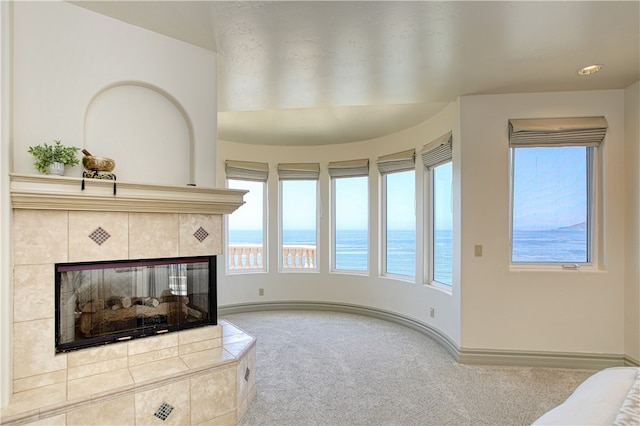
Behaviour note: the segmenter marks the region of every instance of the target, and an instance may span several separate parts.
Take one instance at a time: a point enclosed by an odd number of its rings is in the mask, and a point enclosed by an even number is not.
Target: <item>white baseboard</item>
[[[610,367],[625,366],[624,355],[604,354],[573,353],[530,351],[493,350],[481,349],[483,350],[463,348],[459,353],[458,362],[465,364],[474,364],[541,367],[564,368],[575,368],[582,369],[599,370]]]
[[[464,364],[476,364],[493,365],[588,369],[599,370],[605,368],[619,366],[640,366],[638,362],[630,357],[618,354],[567,353],[559,352],[525,351],[461,348],[447,336],[428,324],[400,314],[371,307],[329,302],[298,301],[252,303],[218,306],[218,317],[230,314],[249,312],[284,310],[301,310],[332,311],[363,315],[385,320],[402,325],[417,331],[434,340],[450,353],[457,362]]]

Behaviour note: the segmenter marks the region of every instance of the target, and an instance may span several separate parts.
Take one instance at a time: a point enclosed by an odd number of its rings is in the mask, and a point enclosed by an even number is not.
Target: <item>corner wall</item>
[[[10,108],[11,104],[11,62],[10,58],[11,46],[11,37],[10,2],[0,1],[0,8],[0,344],[0,407],[7,406],[12,393],[11,378],[7,372],[11,371],[12,312],[11,257],[10,249],[11,245],[11,210],[9,194],[11,162],[11,150],[10,146],[11,132]]]
[[[473,96],[461,97],[462,177],[462,329],[461,344],[463,351],[506,351],[591,354],[620,361],[624,352],[624,299],[625,244],[624,139],[624,92],[620,90],[603,91]],[[600,258],[597,270],[564,270],[560,268],[540,270],[513,269],[510,265],[510,212],[508,119],[515,118],[571,117],[605,115],[609,126],[604,143],[599,150],[602,156],[601,209],[597,212],[599,225],[598,253]],[[473,251],[474,244],[484,245],[484,257],[475,257]]]
[[[626,249],[625,288],[624,292],[625,310],[625,354],[636,363],[640,364],[640,226],[640,82],[636,82],[624,91],[625,109],[625,192],[627,202],[625,223]]]

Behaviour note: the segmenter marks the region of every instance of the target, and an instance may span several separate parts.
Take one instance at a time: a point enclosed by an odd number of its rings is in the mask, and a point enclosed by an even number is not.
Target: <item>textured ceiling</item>
[[[320,145],[365,140],[393,133],[422,122],[462,95],[608,89],[624,88],[640,79],[640,1],[503,2],[359,1],[269,1],[265,2],[185,1],[110,1],[73,1],[73,3],[133,24],[218,52],[219,139],[248,143],[287,145]],[[576,69],[593,63],[605,64],[604,70],[588,77],[576,76]]]

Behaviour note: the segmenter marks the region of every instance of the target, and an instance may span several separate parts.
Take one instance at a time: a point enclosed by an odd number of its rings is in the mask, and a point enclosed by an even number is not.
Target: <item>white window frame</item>
[[[229,268],[229,244],[229,233],[230,229],[229,224],[229,215],[224,215],[225,231],[225,240],[226,242],[224,246],[225,254],[225,270],[227,275],[247,274],[264,273],[268,273],[269,258],[268,241],[268,196],[267,192],[268,186],[266,181],[257,183],[262,183],[263,187],[262,200],[262,219],[262,238],[263,242],[262,257],[262,268],[232,269]],[[240,181],[244,180],[251,182],[250,180],[246,179],[225,179],[226,188],[229,188],[229,180]]]
[[[330,236],[331,242],[331,257],[330,262],[331,268],[329,272],[353,275],[369,275],[371,261],[370,238],[370,219],[371,215],[367,211],[367,268],[363,270],[337,269],[336,265],[337,261],[336,257],[337,253],[336,244],[336,204],[336,179],[347,179],[350,177],[331,177],[331,232]],[[369,176],[355,176],[358,177],[366,177],[367,187],[367,206],[370,206]]]
[[[416,281],[418,272],[418,265],[415,264],[414,275],[408,275],[396,274],[387,272],[387,226],[388,222],[387,207],[387,176],[392,174],[410,171],[414,171],[414,181],[415,179],[415,169],[409,170],[400,170],[393,172],[383,173],[381,176],[381,194],[380,198],[381,202],[380,209],[381,224],[380,243],[380,271],[379,273],[381,277],[391,278],[403,281],[414,282]],[[415,187],[414,190],[414,221],[418,217],[415,215],[416,205],[416,198]],[[417,249],[415,245],[414,250],[414,258],[416,257]],[[417,233],[417,227],[414,227],[416,233]],[[416,246],[417,245],[417,234],[416,234]]]
[[[283,182],[285,181],[280,179],[278,183],[279,190],[278,199],[279,208],[278,211],[278,228],[279,232],[278,241],[278,271],[282,273],[318,273],[320,269],[320,241],[319,237],[320,227],[318,209],[319,211],[320,205],[319,180],[315,179],[299,179],[306,181],[315,181],[316,188],[316,222],[315,226],[316,240],[316,251],[314,268],[284,268],[283,265],[284,258],[283,251],[283,232],[284,234],[283,217],[284,210],[283,201]]]
[[[435,280],[435,186],[434,171],[437,167],[450,163],[452,167],[451,198],[451,207],[453,211],[453,146],[452,142],[453,138],[452,131],[449,131],[423,146],[420,153],[424,169],[424,201],[425,223],[424,232],[425,236],[423,266],[423,283],[445,291],[451,295],[453,285],[453,281],[451,285],[444,283]],[[453,252],[452,254],[452,276],[453,274]],[[453,244],[453,228],[452,230],[452,246]]]
[[[451,159],[430,168],[425,168],[425,217],[427,225],[425,228],[425,234],[427,243],[425,244],[426,248],[424,255],[424,260],[425,270],[423,271],[425,279],[425,284],[434,286],[450,293],[453,286],[453,281],[451,285],[435,280],[435,195],[435,185],[434,172],[437,167],[448,164],[454,165]],[[452,181],[451,201],[453,204],[453,176]],[[452,259],[452,273],[453,271],[453,257]],[[453,229],[452,231],[452,241],[453,239]]]
[[[515,166],[514,161],[515,151],[519,147],[510,147],[509,152],[509,180],[510,190],[509,233],[509,249],[508,253],[510,269],[517,270],[562,270],[567,271],[586,270],[597,270],[599,266],[599,242],[600,216],[602,183],[601,164],[602,160],[601,147],[585,147],[587,152],[586,158],[587,186],[587,262],[513,262],[513,242],[514,184],[514,178]]]

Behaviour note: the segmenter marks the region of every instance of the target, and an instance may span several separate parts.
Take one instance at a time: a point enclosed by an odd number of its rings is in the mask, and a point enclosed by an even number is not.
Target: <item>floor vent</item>
[[[162,403],[162,404],[154,414],[154,416],[164,421],[169,415],[172,411],[174,407],[168,404],[164,403]]]

